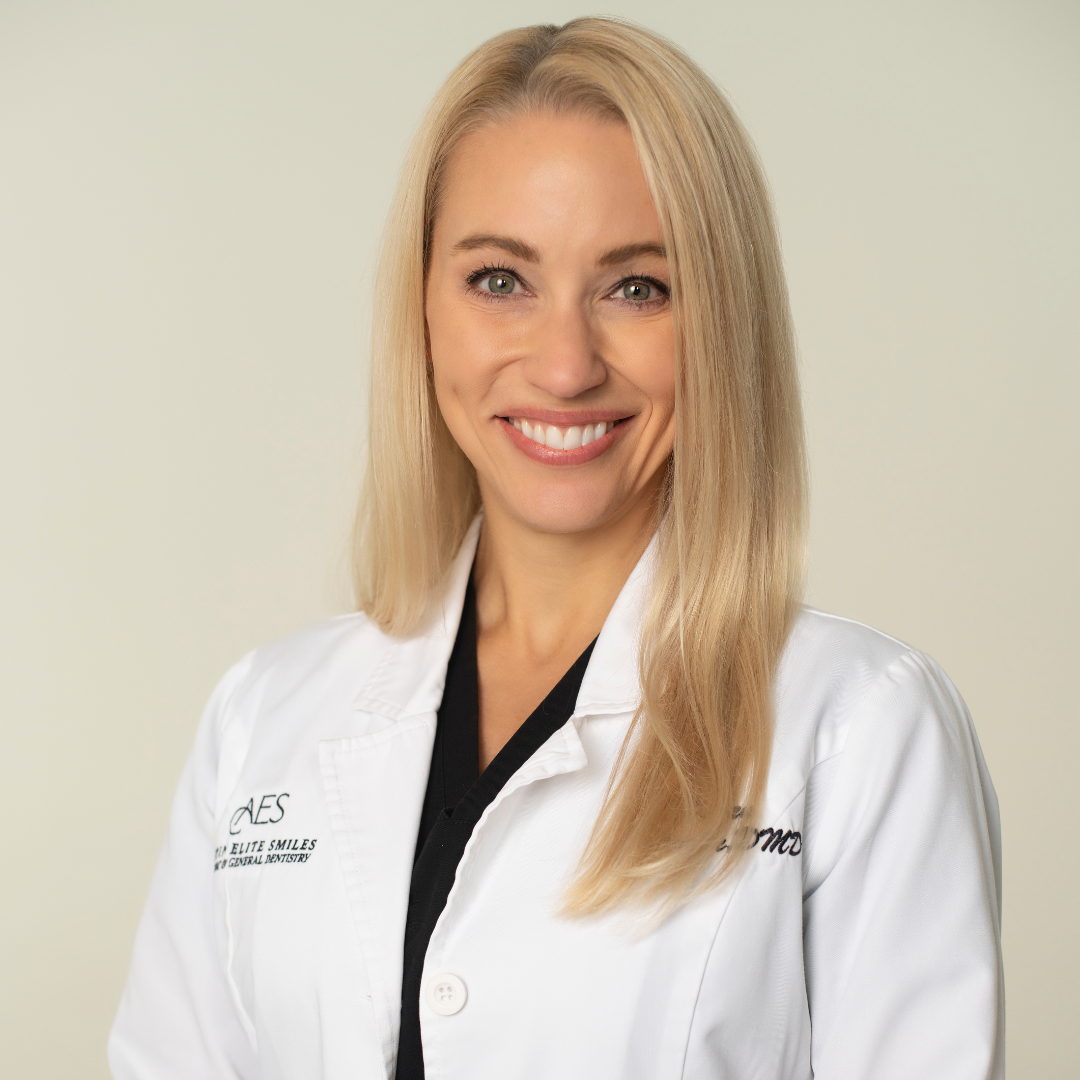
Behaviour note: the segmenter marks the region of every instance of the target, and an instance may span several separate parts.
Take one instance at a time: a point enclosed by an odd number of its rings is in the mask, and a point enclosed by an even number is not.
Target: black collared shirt
[[[429,940],[454,882],[457,867],[477,821],[508,780],[570,718],[595,642],[591,643],[544,700],[508,741],[481,775],[479,768],[478,689],[475,592],[470,578],[455,644],[449,661],[443,697],[438,715],[433,752],[417,842],[405,931],[400,1033],[395,1080],[424,1080],[419,1008],[422,972]]]

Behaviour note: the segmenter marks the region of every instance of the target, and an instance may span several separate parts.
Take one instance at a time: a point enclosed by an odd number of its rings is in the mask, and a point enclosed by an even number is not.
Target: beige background
[[[344,540],[358,468],[372,252],[406,138],[437,84],[465,51],[501,28],[584,13],[564,2],[115,3],[3,0],[0,4],[0,505],[2,724],[0,759],[0,1072],[24,1078],[105,1077],[104,1044],[175,783],[203,703],[218,675],[244,651],[345,608]],[[931,651],[955,678],[975,716],[1003,809],[1010,1075],[1017,1078],[1077,1076],[1077,712],[1078,210],[1079,6],[1074,2],[655,2],[612,5],[681,42],[727,89],[757,140],[776,192],[803,358],[814,479],[813,602],[873,624]]]

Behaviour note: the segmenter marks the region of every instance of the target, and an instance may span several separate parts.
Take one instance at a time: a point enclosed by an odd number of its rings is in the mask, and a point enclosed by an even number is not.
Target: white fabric
[[[1000,855],[997,804],[970,718],[957,692],[931,659],[863,626],[808,610],[799,617],[777,674],[775,739],[762,832],[738,879],[645,931],[623,916],[571,922],[554,913],[589,831],[639,694],[634,653],[651,557],[647,553],[621,593],[595,648],[572,718],[515,775],[484,813],[469,842],[427,952],[424,985],[453,976],[468,990],[464,1006],[441,1016],[422,995],[421,1017],[427,1080],[663,1080],[890,1080],[971,1080],[1003,1077],[1003,994],[999,943]],[[361,614],[342,617],[250,655],[226,675],[211,700],[179,787],[108,1052],[115,1080],[384,1080],[394,1075],[404,924],[414,846],[443,683],[476,540],[475,528],[458,560],[439,620],[411,639],[388,639]]]

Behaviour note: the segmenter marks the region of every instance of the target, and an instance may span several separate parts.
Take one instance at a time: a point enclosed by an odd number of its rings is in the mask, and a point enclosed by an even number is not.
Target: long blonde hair
[[[771,681],[802,590],[806,512],[806,473],[794,344],[779,244],[764,176],[749,138],[716,85],[677,47],[647,30],[614,18],[597,17],[515,30],[490,39],[462,62],[439,91],[415,137],[393,205],[379,269],[371,387],[368,467],[356,530],[356,587],[361,608],[391,635],[414,632],[442,583],[480,504],[476,475],[440,417],[427,360],[423,293],[429,245],[447,161],[464,135],[480,126],[533,111],[580,112],[619,119],[630,129],[661,221],[672,283],[677,368],[676,437],[662,501],[655,576],[639,642],[642,701],[566,902],[568,912],[599,912],[630,901],[670,906],[732,874],[746,845],[735,838],[754,823],[763,798],[772,738]]]

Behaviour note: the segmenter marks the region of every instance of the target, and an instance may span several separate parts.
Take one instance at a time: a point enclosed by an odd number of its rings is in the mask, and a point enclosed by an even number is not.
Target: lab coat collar
[[[623,586],[604,624],[595,646],[579,692],[575,714],[579,716],[610,714],[636,710],[642,696],[638,668],[639,646],[642,620],[651,590],[657,560],[658,542],[655,534]]]
[[[435,600],[428,615],[426,629],[414,637],[396,639],[364,685],[354,703],[356,709],[378,714],[393,720],[437,711],[442,699],[447,667],[458,629],[466,591],[478,542],[482,513],[472,523],[448,572],[440,595]]]
[[[354,704],[356,709],[379,714],[393,720],[436,712],[441,702],[449,657],[454,644],[479,537],[482,515],[476,516],[449,571],[440,598],[434,603],[427,629],[414,637],[396,640],[363,687]],[[620,592],[602,628],[580,688],[574,716],[600,715],[635,710],[641,695],[638,671],[638,647],[642,619],[655,571],[658,544],[655,534]]]

